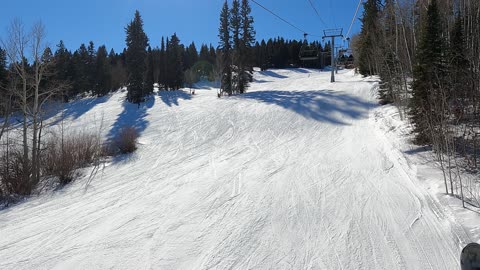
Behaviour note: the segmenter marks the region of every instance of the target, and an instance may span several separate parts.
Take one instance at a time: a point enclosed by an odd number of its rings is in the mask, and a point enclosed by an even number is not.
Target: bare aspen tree
[[[29,194],[34,186],[38,183],[40,175],[40,165],[41,133],[43,125],[43,111],[45,103],[55,94],[64,89],[60,84],[51,83],[47,84],[43,84],[47,77],[53,75],[48,71],[53,65],[53,60],[51,56],[51,52],[45,44],[45,39],[46,35],[44,26],[41,22],[35,23],[30,32],[26,32],[23,24],[19,19],[14,19],[7,31],[7,39],[1,43],[5,48],[7,57],[13,71],[13,81],[19,83],[12,83],[8,89],[10,93],[16,102],[15,107],[19,109],[22,115],[21,127],[22,141],[22,169],[23,175],[21,181],[24,188],[20,193]]]
[[[25,31],[23,23],[18,19],[14,19],[11,23],[7,31],[7,40],[3,44],[4,49],[5,47],[7,57],[15,75],[15,79],[20,81],[19,86],[16,84],[12,84],[10,90],[12,95],[16,96],[18,102],[18,106],[22,114],[22,142],[23,154],[22,163],[23,168],[22,181],[25,183],[29,182],[30,172],[29,173],[30,164],[28,138],[28,118],[29,110],[28,105],[29,91],[27,82],[29,78],[29,75],[27,71],[27,49],[30,42],[30,37]]]
[[[31,111],[32,133],[32,143],[31,147],[32,167],[32,180],[35,184],[39,181],[40,173],[40,157],[41,133],[43,125],[43,119],[42,110],[45,103],[49,100],[51,96],[61,91],[63,87],[53,87],[41,89],[41,84],[47,77],[51,77],[52,73],[49,71],[53,66],[53,57],[46,45],[45,40],[46,35],[44,26],[40,21],[32,27],[31,40],[33,71],[33,102]]]

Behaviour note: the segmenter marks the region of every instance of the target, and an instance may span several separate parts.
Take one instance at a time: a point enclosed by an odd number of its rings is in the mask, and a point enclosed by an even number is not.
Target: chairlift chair
[[[304,36],[304,41],[300,49],[299,57],[301,61],[309,61],[318,60],[319,58],[319,50],[317,49],[313,46],[309,45],[306,38],[308,34],[305,33]]]

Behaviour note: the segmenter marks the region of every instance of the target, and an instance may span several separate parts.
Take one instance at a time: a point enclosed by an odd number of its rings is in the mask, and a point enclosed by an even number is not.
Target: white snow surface
[[[304,69],[256,71],[255,80],[247,94],[217,99],[216,89],[198,89],[192,97],[187,91],[161,92],[140,107],[123,102],[126,93],[120,91],[102,99],[85,99],[68,105],[64,112],[74,128],[87,128],[98,125],[99,119],[103,119],[106,127],[105,136],[113,135],[124,125],[133,123],[140,132],[139,148],[135,154],[112,159],[90,182],[88,178],[91,168],[84,169],[84,176],[65,188],[35,197],[0,212],[0,269],[449,269],[459,269],[460,248],[472,240],[470,232],[456,219],[454,211],[426,189],[417,176],[417,170],[381,127],[382,109],[376,105],[376,81],[355,76],[352,71],[341,71],[335,84],[330,83],[330,73]]]

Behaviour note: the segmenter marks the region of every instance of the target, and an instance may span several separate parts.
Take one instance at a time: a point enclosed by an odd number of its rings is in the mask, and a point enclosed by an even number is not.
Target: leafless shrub
[[[97,158],[101,157],[101,146],[97,137],[97,135],[86,132],[86,131],[66,134],[63,131],[58,134],[53,134],[46,141],[42,157],[43,157],[43,174],[45,175],[57,177],[61,184],[66,184],[70,182],[74,179],[76,170],[92,163]]]
[[[6,145],[0,152],[0,193],[5,201],[12,197],[30,195],[34,187],[32,183],[25,178],[26,174],[28,177],[31,168],[24,168],[25,163],[23,159],[23,154],[20,147],[10,146]]]
[[[114,139],[113,144],[113,148],[118,150],[121,154],[125,154],[134,152],[137,148],[137,140],[139,136],[138,132],[134,128],[130,126],[127,126],[122,128],[118,134]]]

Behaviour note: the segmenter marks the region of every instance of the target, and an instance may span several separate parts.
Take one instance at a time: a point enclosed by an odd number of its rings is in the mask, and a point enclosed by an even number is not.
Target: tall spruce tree
[[[111,66],[108,59],[107,48],[103,45],[98,48],[96,59],[95,75],[95,79],[96,83],[94,89],[94,94],[100,96],[105,96],[108,92],[112,90],[112,81]]]
[[[72,58],[73,64],[73,74],[74,72],[73,81],[73,88],[69,96],[74,96],[80,93],[83,93],[92,90],[90,82],[90,76],[94,73],[90,72],[90,68],[89,63],[90,63],[89,54],[86,46],[82,43],[79,48],[79,49],[75,51]]]
[[[150,94],[153,93],[154,83],[154,56],[151,48],[149,47],[148,46],[147,55],[147,65],[145,81],[145,86],[146,94]]]
[[[159,81],[160,89],[167,89],[167,70],[166,55],[166,51],[165,40],[163,36],[162,36],[161,40],[160,55],[159,66],[160,64]]]
[[[118,89],[122,86],[126,85],[127,77],[127,73],[125,65],[124,57],[124,53],[117,54],[112,48],[111,50],[108,58],[111,68],[111,88],[114,90]]]
[[[443,60],[444,52],[444,42],[442,36],[442,31],[441,20],[437,4],[437,0],[432,0],[428,7],[427,18],[423,25],[418,47],[417,46],[416,57],[417,62],[414,67],[413,74],[411,108],[411,118],[414,125],[414,131],[416,134],[416,142],[419,144],[428,144],[432,143],[432,137],[436,125],[435,120],[440,112],[435,108],[439,102],[443,102],[441,93],[442,81],[445,69]]]
[[[211,64],[215,64],[217,57],[216,50],[210,43],[209,50],[209,60],[208,60]]]
[[[231,47],[230,24],[230,15],[228,3],[229,2],[225,1],[221,12],[220,16],[219,39],[220,37],[219,46],[219,50],[221,51],[220,68],[221,85],[222,91],[226,92],[227,94],[231,95],[233,91],[232,86],[232,76]]]
[[[65,47],[62,40],[56,47],[58,47],[53,56],[52,62],[52,66],[50,70],[51,74],[48,79],[53,85],[53,82],[57,83],[56,88],[62,88],[62,91],[55,95],[55,98],[62,99],[66,102],[68,101],[68,94],[71,89],[71,79],[70,81],[71,73],[71,54]]]
[[[252,48],[255,42],[255,31],[253,27],[253,18],[250,14],[251,12],[251,8],[248,0],[242,0],[240,13],[241,23],[241,37],[239,49],[240,54],[239,69],[239,74],[238,89],[240,93],[244,93],[249,84],[253,79],[252,72],[253,74],[253,52],[254,52]]]
[[[233,54],[235,54],[240,45],[240,41],[241,21],[240,8],[240,4],[239,0],[233,0],[231,9],[230,10],[230,27],[232,42],[232,49],[234,50]]]
[[[165,73],[165,89],[167,90],[171,90],[173,78],[173,73],[169,65],[170,65],[171,58],[170,57],[171,51],[171,47],[170,40],[167,36],[166,40],[165,55],[165,61],[164,65]]]
[[[199,57],[199,61],[209,61],[209,49],[207,45],[206,44],[202,44],[200,50]]]
[[[6,55],[6,51],[0,47],[0,89],[4,89],[6,87],[8,79],[7,64]]]
[[[95,75],[96,69],[96,62],[97,58],[96,56],[97,52],[94,45],[93,41],[90,41],[88,46],[87,49],[88,54],[87,63],[87,68],[88,86],[89,90],[94,91],[96,90],[94,90],[96,83],[96,73]]]
[[[184,75],[183,74],[183,47],[180,43],[180,41],[175,32],[171,37],[167,47],[168,48],[167,52],[169,76],[169,88],[173,90],[177,90],[181,88],[183,84]]]
[[[395,5],[394,0],[386,0],[384,9],[383,10],[383,35],[381,38],[382,61],[380,63],[379,74],[381,81],[379,91],[380,104],[386,104],[393,103],[397,94],[398,94],[396,90],[401,83],[399,78],[400,72],[398,69],[399,63],[395,46],[396,32]]]
[[[468,78],[468,60],[465,54],[466,48],[464,31],[463,26],[464,22],[460,14],[457,14],[452,32],[448,54],[449,59],[448,60],[450,64],[449,66],[450,82],[451,95],[455,97],[456,106],[455,110],[463,110],[463,106],[461,106],[461,100],[468,98],[468,93],[471,88],[471,82]]]
[[[127,48],[126,53],[126,64],[129,75],[128,78],[128,88],[127,101],[138,104],[143,101],[146,94],[149,93],[145,84],[145,73],[147,68],[146,63],[147,53],[146,49],[148,45],[148,38],[143,29],[143,21],[138,10],[136,10],[134,19],[129,23],[125,29],[126,31],[126,44]]]
[[[233,93],[237,93],[239,91],[240,79],[241,54],[240,45],[241,47],[241,41],[240,37],[241,27],[240,4],[239,0],[233,0],[231,9],[230,10],[230,28],[232,40],[232,50],[231,54],[232,64],[232,87]]]
[[[194,42],[193,42],[186,48],[184,56],[184,70],[186,70],[192,67],[198,60],[198,52],[197,50]]]
[[[360,34],[360,38],[359,59],[358,61],[359,71],[362,75],[367,76],[378,74],[377,51],[379,48],[378,40],[379,40],[378,34],[379,4],[380,6],[379,0],[367,0],[364,4],[364,10],[362,20],[362,26]]]
[[[9,104],[7,89],[6,89],[8,82],[7,62],[6,61],[6,52],[0,46],[0,116],[5,114],[8,109],[6,108],[9,107],[8,102]]]
[[[69,74],[69,66],[72,60],[72,56],[71,54],[66,48],[63,41],[61,39],[58,45],[57,44],[57,49],[54,56],[55,58],[55,77],[57,80],[64,81],[70,81],[71,79],[71,74]]]

